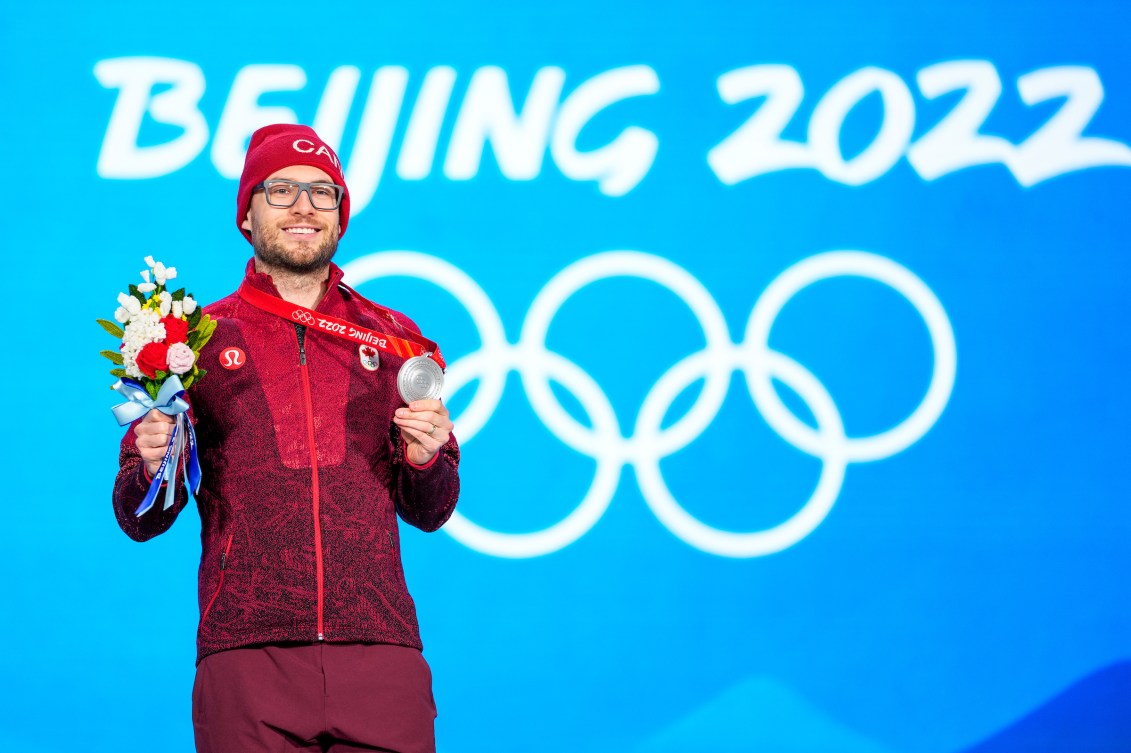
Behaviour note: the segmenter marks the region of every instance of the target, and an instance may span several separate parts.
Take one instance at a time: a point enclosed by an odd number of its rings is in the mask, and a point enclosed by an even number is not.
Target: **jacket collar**
[[[245,279],[248,284],[257,289],[277,297],[281,297],[270,275],[257,272],[255,268],[255,258],[253,257],[247,261],[245,269]],[[329,266],[329,278],[327,282],[327,292],[317,308],[321,308],[333,294],[336,298],[341,296],[339,285],[343,278],[344,274],[340,267],[330,261]]]

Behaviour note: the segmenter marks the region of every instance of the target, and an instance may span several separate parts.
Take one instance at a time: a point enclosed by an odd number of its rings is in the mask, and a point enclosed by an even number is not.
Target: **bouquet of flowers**
[[[177,419],[169,447],[147,495],[136,514],[141,515],[151,508],[162,483],[175,480],[178,468],[184,466],[186,483],[194,494],[199,486],[200,475],[194,431],[185,414],[189,407],[183,396],[185,391],[207,373],[198,364],[200,351],[212,336],[217,325],[183,288],[170,292],[166,287],[177,275],[175,267],[167,267],[148,256],[144,258],[148,269],[141,271],[142,284],[128,286],[128,294],[120,292],[113,322],[99,318],[96,323],[121,342],[117,351],[104,350],[100,353],[114,364],[111,374],[119,379],[112,387],[128,401],[111,408],[120,425],[128,425],[154,408]],[[164,508],[172,507],[175,483],[168,483]]]
[[[129,293],[119,293],[114,319],[125,328],[104,319],[97,320],[104,330],[121,341],[118,351],[104,350],[100,353],[117,366],[109,372],[120,379],[129,377],[142,385],[151,398],[156,399],[160,388],[170,376],[175,375],[185,390],[207,373],[197,365],[200,350],[210,339],[216,324],[183,288],[169,292],[166,284],[177,277],[176,267],[166,267],[148,255],[144,260],[149,268],[141,272],[142,284],[128,286]]]

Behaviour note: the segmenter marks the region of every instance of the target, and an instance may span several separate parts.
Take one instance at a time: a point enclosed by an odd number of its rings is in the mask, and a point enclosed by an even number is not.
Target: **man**
[[[237,225],[255,249],[240,290],[205,309],[219,324],[198,358],[208,374],[189,391],[204,478],[196,499],[202,524],[197,673],[193,694],[193,718],[197,749],[209,753],[275,751],[283,749],[433,751],[435,710],[414,607],[401,569],[397,517],[428,532],[448,520],[458,498],[458,450],[448,412],[439,400],[423,399],[405,405],[397,390],[397,373],[404,358],[296,321],[314,321],[300,307],[394,339],[427,344],[409,318],[369,302],[341,283],[342,272],[331,260],[349,222],[349,195],[337,156],[310,127],[275,124],[254,132],[237,195]],[[173,420],[154,409],[131,428],[121,443],[113,506],[121,529],[140,542],[166,531],[188,501],[183,488],[168,511],[159,503],[140,517],[135,514],[169,445]]]

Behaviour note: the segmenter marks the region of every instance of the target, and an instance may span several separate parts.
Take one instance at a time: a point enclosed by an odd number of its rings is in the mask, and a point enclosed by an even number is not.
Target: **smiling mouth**
[[[308,237],[315,235],[321,231],[316,228],[298,226],[300,227],[294,227],[284,228],[284,232],[292,236]]]

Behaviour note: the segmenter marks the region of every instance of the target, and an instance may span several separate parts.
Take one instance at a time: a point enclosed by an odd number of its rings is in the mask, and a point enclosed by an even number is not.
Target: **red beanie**
[[[276,124],[260,128],[253,133],[246,156],[237,196],[237,226],[250,242],[252,234],[241,226],[246,219],[254,188],[275,172],[289,166],[304,165],[316,167],[327,173],[334,183],[342,186],[345,190],[339,209],[339,223],[343,236],[349,221],[350,201],[339,159],[334,151],[319,138],[312,128],[307,126],[286,124]]]

